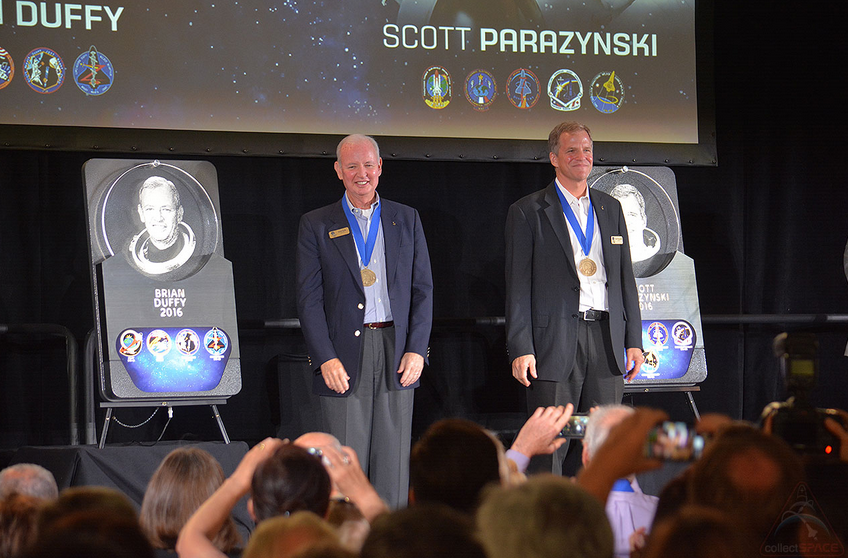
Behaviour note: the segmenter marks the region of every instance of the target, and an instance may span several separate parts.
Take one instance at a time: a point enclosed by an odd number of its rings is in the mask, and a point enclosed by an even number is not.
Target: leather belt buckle
[[[389,321],[385,322],[378,322],[366,323],[362,326],[369,329],[380,329],[390,327],[394,325],[393,321]]]
[[[585,321],[599,321],[608,319],[608,312],[599,310],[590,309],[584,312],[581,312],[581,318]]]

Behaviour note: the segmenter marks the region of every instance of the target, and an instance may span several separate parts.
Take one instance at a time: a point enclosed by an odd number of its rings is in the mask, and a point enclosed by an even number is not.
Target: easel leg
[[[224,440],[226,444],[230,444],[230,439],[218,410],[217,405],[214,404],[210,405],[214,416],[218,424],[220,430],[222,434]]]
[[[688,399],[688,402],[693,413],[697,421],[699,421],[701,417],[695,402],[691,391],[685,391],[686,395]]]
[[[106,415],[98,446],[99,450],[104,448],[107,437],[108,430],[110,425],[113,411],[113,407],[106,407]]]

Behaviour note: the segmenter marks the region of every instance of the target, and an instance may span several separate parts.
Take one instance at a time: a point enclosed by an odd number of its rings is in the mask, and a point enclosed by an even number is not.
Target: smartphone
[[[647,438],[644,452],[646,457],[672,461],[692,461],[698,459],[702,454],[705,443],[704,437],[696,433],[693,427],[688,426],[682,422],[676,422],[666,421],[650,431]]]
[[[562,437],[575,438],[583,438],[585,435],[586,427],[588,423],[589,416],[585,414],[574,414],[569,418],[567,423],[561,432]]]

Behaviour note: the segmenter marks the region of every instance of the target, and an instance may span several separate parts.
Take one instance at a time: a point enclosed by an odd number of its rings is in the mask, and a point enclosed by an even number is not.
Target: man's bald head
[[[306,449],[315,448],[319,448],[329,446],[341,451],[341,444],[338,439],[330,434],[322,432],[308,432],[295,439],[293,443],[298,446]]]

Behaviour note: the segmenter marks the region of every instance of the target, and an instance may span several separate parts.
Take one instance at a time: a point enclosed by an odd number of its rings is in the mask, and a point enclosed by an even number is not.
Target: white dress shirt
[[[584,254],[580,241],[563,213],[563,218],[566,222],[571,241],[575,266],[578,270],[578,276],[580,283],[580,290],[579,311],[582,312],[591,309],[608,311],[607,277],[604,263],[601,237],[596,212],[593,213],[594,221],[594,232],[590,248],[589,254]],[[580,225],[585,235],[590,201],[588,191],[579,199],[574,196],[556,180],[556,184],[570,206]],[[587,256],[594,261],[597,267],[596,273],[588,277],[579,272],[579,262]]]

